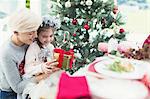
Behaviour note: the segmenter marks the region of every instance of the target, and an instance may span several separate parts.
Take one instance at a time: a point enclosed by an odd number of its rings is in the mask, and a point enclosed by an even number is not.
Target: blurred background
[[[150,0],[117,0],[118,7],[121,12],[124,16],[126,21],[126,24],[122,27],[125,28],[128,32],[129,30],[129,34],[127,35],[127,39],[130,41],[139,42],[139,43],[143,42],[150,33],[150,27],[149,29],[150,23]],[[23,8],[25,7],[26,0],[0,0],[0,45],[11,36],[11,32],[10,32],[8,27],[7,26],[8,19],[9,15],[13,13],[16,9]],[[47,14],[50,10],[49,8],[50,4],[49,5],[49,0],[30,0],[30,9],[34,11],[34,12],[38,14],[43,15]]]

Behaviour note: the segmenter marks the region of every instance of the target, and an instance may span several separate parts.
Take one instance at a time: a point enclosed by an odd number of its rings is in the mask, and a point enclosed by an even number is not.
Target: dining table
[[[91,95],[92,99],[150,99],[150,91],[149,87],[144,84],[141,79],[146,75],[150,78],[150,61],[148,60],[129,60],[139,62],[142,68],[142,74],[141,72],[138,76],[134,75],[132,78],[132,75],[128,75],[130,76],[129,78],[126,76],[120,76],[116,75],[114,76],[112,72],[112,75],[99,72],[96,70],[95,69],[95,65],[99,63],[99,64],[103,61],[112,58],[116,58],[113,56],[102,56],[104,57],[99,57],[95,59],[96,60],[82,68],[81,68],[76,72],[72,75],[71,76],[68,72],[67,74],[71,77],[76,77],[85,76],[85,77],[87,81],[88,85]],[[58,93],[60,76],[63,71],[58,71],[55,73],[53,73],[47,81],[45,80],[41,81],[33,90],[30,94],[31,99],[56,99]],[[49,82],[50,82],[50,84],[46,84]],[[135,76],[135,80],[134,78]],[[139,76],[139,80],[138,78]]]

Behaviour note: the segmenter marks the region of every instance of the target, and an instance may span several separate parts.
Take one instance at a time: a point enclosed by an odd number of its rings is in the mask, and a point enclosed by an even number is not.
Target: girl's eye
[[[53,35],[50,35],[50,37],[53,37]]]

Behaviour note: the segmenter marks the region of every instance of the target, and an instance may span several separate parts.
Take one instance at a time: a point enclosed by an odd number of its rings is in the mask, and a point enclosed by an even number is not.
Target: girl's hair
[[[39,27],[37,31],[37,33],[38,37],[40,33],[46,31],[48,30],[46,29],[52,29],[53,33],[56,29],[60,28],[61,24],[60,19],[58,17],[50,16],[44,16],[42,22],[42,23]],[[43,49],[41,42],[37,39],[36,38],[37,43],[41,49],[42,47]]]
[[[61,25],[60,20],[58,17],[50,16],[44,16],[42,22],[42,23],[39,27],[37,31],[37,35],[39,35],[39,33],[45,31],[50,28],[53,30],[53,33],[56,29],[60,28]]]
[[[18,10],[10,16],[9,21],[9,25],[11,30],[14,32],[14,31],[23,33],[24,32],[28,32],[37,31],[38,28],[42,22],[41,16],[37,15],[30,10],[25,8],[24,9],[20,9]]]

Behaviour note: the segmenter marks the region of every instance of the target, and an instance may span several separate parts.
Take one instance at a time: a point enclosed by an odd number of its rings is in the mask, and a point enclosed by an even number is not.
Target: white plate
[[[120,73],[115,71],[109,70],[107,66],[105,65],[107,64],[111,64],[116,60],[114,59],[106,59],[108,60],[104,60],[95,64],[94,69],[95,67],[96,72],[101,73],[103,75],[116,78],[131,79],[141,79],[144,75],[146,71],[146,66],[144,65],[148,65],[143,62],[136,60],[128,60],[132,65],[133,67],[134,65],[134,70],[131,72],[122,72]]]

